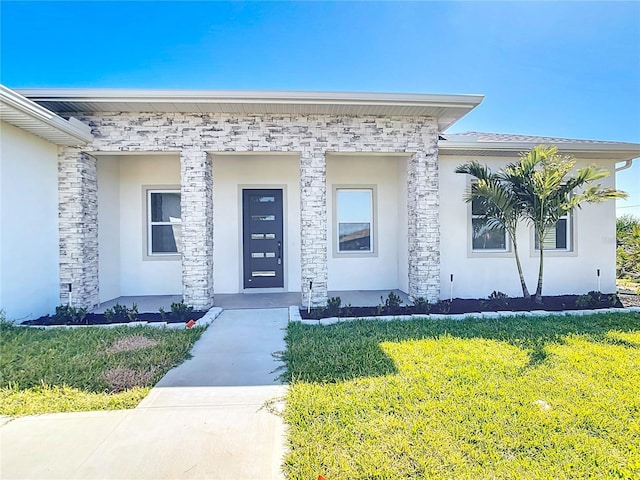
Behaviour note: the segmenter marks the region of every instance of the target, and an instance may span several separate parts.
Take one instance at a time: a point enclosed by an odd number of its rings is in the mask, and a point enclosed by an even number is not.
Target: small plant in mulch
[[[615,294],[607,295],[595,290],[589,292],[586,294],[578,296],[575,302],[576,307],[582,309],[608,307],[613,307],[617,305],[619,301],[618,296]]]
[[[412,298],[413,309],[414,313],[421,313],[426,314],[430,312],[431,306],[427,298],[420,296]]]
[[[509,304],[510,297],[506,294],[502,292],[494,290],[488,297],[488,298],[481,303],[483,307],[489,310],[503,310],[507,308]]]
[[[137,306],[134,302],[131,308],[116,303],[112,308],[107,308],[104,313],[105,318],[107,319],[108,323],[125,323],[137,321],[138,317],[138,311]]]
[[[339,315],[341,308],[341,298],[339,296],[328,298],[327,306],[325,309],[325,315],[328,317],[336,316]]]
[[[380,298],[382,303],[377,306],[376,310],[378,315],[382,315],[395,314],[399,312],[403,301],[400,296],[391,291],[385,300],[382,296]]]
[[[78,325],[83,323],[87,315],[87,309],[85,308],[75,307],[68,304],[66,305],[61,305],[56,307],[56,311],[54,315],[50,317],[50,323],[57,323],[73,325]]]
[[[106,351],[107,354],[114,354],[122,352],[139,350],[157,345],[157,341],[142,335],[137,334],[119,339],[110,347]]]
[[[182,301],[178,302],[173,302],[171,305],[171,311],[170,315],[174,320],[182,322],[187,322],[194,309],[193,307],[186,304]]]
[[[442,314],[449,314],[451,310],[452,304],[453,302],[450,300],[440,300],[436,305],[436,306],[435,310]]]

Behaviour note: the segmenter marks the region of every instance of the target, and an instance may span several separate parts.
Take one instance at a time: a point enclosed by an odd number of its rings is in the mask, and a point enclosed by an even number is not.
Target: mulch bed
[[[621,308],[631,306],[640,306],[640,298],[636,295],[621,295],[612,299],[610,295],[603,295],[599,301],[595,301],[587,306],[583,305],[576,305],[580,295],[544,296],[541,304],[537,303],[532,299],[516,298],[510,298],[499,301],[484,299],[464,299],[456,298],[451,301],[444,301],[428,305],[428,309],[423,306],[404,305],[394,308],[368,307],[341,307],[338,311],[319,308],[312,308],[309,314],[305,308],[301,308],[300,312],[303,319],[317,319],[327,317],[364,317],[386,315],[405,315],[431,313],[436,314],[460,314],[493,311],[525,311],[538,310],[555,311],[612,308],[610,307]],[[637,297],[631,299],[627,297]]]
[[[106,318],[104,314],[92,313],[88,313],[81,323],[64,323],[56,322],[52,316],[44,316],[37,319],[24,322],[25,325],[47,326],[50,325],[105,325],[119,323],[131,323],[120,320],[110,320]],[[169,313],[164,318],[158,313],[138,313],[135,321],[150,322],[185,323],[184,320],[173,318]],[[206,311],[194,311],[189,313],[187,321],[193,319],[194,321],[199,319],[207,313]]]

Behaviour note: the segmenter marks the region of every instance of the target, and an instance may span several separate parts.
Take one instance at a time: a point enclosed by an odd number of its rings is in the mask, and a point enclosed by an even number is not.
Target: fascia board
[[[36,101],[61,101],[110,102],[205,103],[245,103],[249,104],[268,103],[294,104],[377,105],[417,105],[459,108],[475,107],[484,100],[484,95],[418,94],[337,92],[252,91],[169,90],[109,89],[16,89],[19,93]]]
[[[68,136],[71,143],[65,142],[65,144],[76,144],[80,143],[84,144],[92,140],[93,136],[90,132],[90,127],[80,123],[79,121],[74,122],[66,120],[47,109],[26,98],[2,85],[0,85],[0,102],[4,105],[23,114],[48,127],[63,133]]]
[[[640,157],[640,144],[619,142],[615,143],[587,143],[566,142],[554,144],[561,152],[578,156],[582,154],[591,154],[589,156],[602,155],[604,159],[614,159],[618,161],[623,161]],[[521,152],[529,150],[540,143],[538,142],[455,142],[441,141],[438,145],[439,151],[446,154],[449,151],[482,151],[485,155],[511,153],[517,154]]]

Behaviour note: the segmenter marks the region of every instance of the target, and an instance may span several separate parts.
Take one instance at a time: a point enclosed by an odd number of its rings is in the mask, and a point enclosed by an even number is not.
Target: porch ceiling
[[[421,116],[437,118],[440,131],[445,130],[481,103],[484,96],[478,95],[403,94],[389,93],[307,92],[239,91],[179,90],[68,89],[18,89],[22,95],[56,113],[149,112],[208,113],[225,113],[241,115],[259,115],[264,114],[287,115],[386,116]]]

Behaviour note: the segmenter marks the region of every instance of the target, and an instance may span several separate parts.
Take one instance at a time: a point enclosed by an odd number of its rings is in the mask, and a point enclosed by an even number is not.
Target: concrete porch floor
[[[168,312],[171,310],[171,304],[174,302],[180,302],[182,299],[182,295],[160,295],[156,296],[151,295],[147,296],[122,296],[102,303],[96,308],[91,311],[93,313],[103,313],[108,308],[112,308],[114,305],[119,304],[130,308],[135,303],[137,306],[139,313],[157,313],[161,307]]]
[[[301,292],[283,292],[281,293],[251,293],[229,294],[214,294],[214,300],[215,306],[228,310],[247,309],[282,308],[301,304]],[[130,307],[135,303],[140,313],[150,313],[157,312],[162,307],[165,311],[170,312],[172,302],[179,302],[183,299],[181,295],[160,295],[156,296],[123,296],[102,303],[91,312],[96,313],[103,313],[107,308],[111,308],[116,304],[124,305]],[[351,290],[349,291],[328,291],[329,297],[340,296],[343,305],[351,304],[353,306],[375,306],[384,302],[390,291],[386,290]],[[405,304],[409,303],[408,295],[403,291],[395,289],[394,293],[400,296]]]

